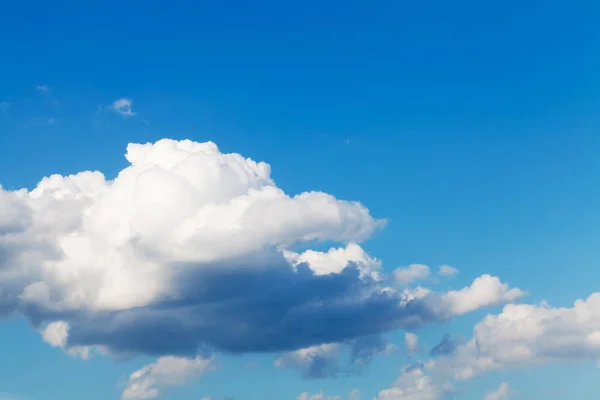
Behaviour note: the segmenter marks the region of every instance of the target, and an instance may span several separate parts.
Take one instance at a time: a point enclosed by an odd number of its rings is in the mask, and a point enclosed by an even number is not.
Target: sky
[[[596,399],[600,388],[600,229],[600,3],[593,1],[503,1],[362,1],[246,2],[225,0],[217,2],[4,1],[0,10],[0,400],[158,399],[171,400],[416,400]]]

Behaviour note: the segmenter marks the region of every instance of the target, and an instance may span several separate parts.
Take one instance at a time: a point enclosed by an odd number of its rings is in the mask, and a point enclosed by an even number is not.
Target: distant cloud
[[[499,387],[495,390],[487,393],[484,398],[484,400],[506,400],[508,399],[510,394],[511,394],[510,388],[507,382],[502,382]]]
[[[455,276],[459,272],[458,269],[452,267],[447,265],[443,265],[438,269],[438,273],[440,276],[451,277]]]
[[[430,273],[428,266],[420,264],[412,264],[405,268],[398,268],[394,271],[394,275],[397,281],[406,284],[414,282],[414,281],[423,279],[428,277]]]
[[[45,85],[37,85],[35,89],[41,93],[48,93],[50,90],[49,86]]]
[[[405,339],[407,350],[412,353],[413,352],[417,350],[418,346],[418,337],[415,333],[406,332],[405,335]]]
[[[134,116],[137,114],[132,110],[133,102],[131,99],[125,98],[120,98],[112,103],[110,107],[113,111],[125,117],[129,117]]]

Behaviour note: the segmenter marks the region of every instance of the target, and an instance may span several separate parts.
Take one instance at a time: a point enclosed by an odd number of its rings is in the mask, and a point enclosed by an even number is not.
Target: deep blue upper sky
[[[371,1],[225,1],[180,1],[80,2],[4,1],[0,8],[0,183],[5,189],[32,188],[43,176],[98,169],[112,179],[126,164],[124,157],[126,143],[154,141],[164,137],[216,142],[223,152],[236,152],[272,165],[274,181],[289,194],[316,189],[365,204],[374,216],[389,219],[388,226],[363,245],[368,252],[383,261],[385,271],[413,263],[456,266],[462,272],[450,285],[461,288],[483,273],[490,273],[530,292],[528,301],[564,306],[597,290],[600,227],[600,3],[596,1]],[[22,399],[45,400],[105,399],[118,397],[117,381],[149,361],[140,359],[115,364],[108,359],[74,360],[43,343],[21,318],[0,322],[0,391]],[[187,399],[224,395],[247,400],[292,399],[303,390],[343,395],[358,387],[366,399],[392,384],[404,362],[400,359],[376,360],[367,373],[358,377],[306,382],[295,372],[272,370],[272,356],[260,355],[257,369],[243,369],[240,357],[224,358],[222,370],[174,394],[172,398]],[[529,398],[543,382],[556,382],[549,390],[577,390],[561,398],[594,399],[600,388],[591,378],[598,370],[557,366],[530,372],[539,381],[531,383],[512,371],[476,380],[464,398],[478,399],[504,379]],[[423,337],[434,345],[448,330],[468,336],[483,312],[437,328],[425,328]],[[128,119],[104,110],[118,98],[131,98],[136,116]],[[401,347],[402,334],[392,333],[391,340]]]

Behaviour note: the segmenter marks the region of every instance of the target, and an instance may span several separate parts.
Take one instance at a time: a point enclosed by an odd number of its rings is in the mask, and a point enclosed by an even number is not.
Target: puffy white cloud
[[[447,265],[443,265],[438,268],[438,273],[440,276],[451,277],[457,275],[459,271],[457,269]]]
[[[79,357],[83,359],[89,359],[92,348],[85,346],[74,346],[67,348],[67,341],[69,329],[68,323],[61,321],[56,321],[47,325],[41,332],[43,340],[53,347],[61,348],[74,357]]]
[[[426,399],[438,399],[433,394],[442,392],[449,379],[464,381],[486,372],[559,363],[590,362],[600,360],[600,293],[594,293],[584,300],[577,300],[572,307],[551,307],[545,301],[538,305],[522,304],[507,304],[498,315],[489,315],[474,326],[472,338],[459,346],[452,342],[452,347],[438,353],[439,357],[425,364],[421,363],[411,368],[407,368],[392,388],[381,392],[380,399],[412,399],[414,397],[400,397],[413,393],[421,393],[415,387],[419,387]],[[496,391],[489,393],[487,399],[505,399],[513,393],[507,384],[502,384]],[[441,344],[448,340],[446,336]]]
[[[341,200],[323,192],[307,192],[289,196],[274,184],[269,165],[234,154],[221,153],[214,143],[162,140],[152,144],[129,144],[126,155],[130,165],[110,181],[101,173],[87,171],[68,176],[52,175],[41,180],[33,190],[0,191],[0,313],[22,312],[37,326],[53,326],[46,336],[56,344],[59,332],[63,349],[93,348],[112,353],[195,356],[199,346],[230,352],[283,352],[340,342],[349,350],[356,366],[381,350],[381,343],[371,338],[389,330],[443,320],[473,309],[516,299],[518,293],[496,278],[482,277],[462,292],[437,293],[421,288],[398,291],[387,286],[376,274],[381,262],[367,255],[358,245],[384,224],[359,203]],[[336,247],[326,252],[311,251],[295,252],[299,246],[306,248],[314,241],[333,242]]]
[[[429,267],[425,265],[419,264],[412,264],[405,268],[397,268],[394,272],[395,279],[400,282],[404,284],[412,283],[412,282],[423,279],[428,277],[430,273]]]
[[[415,334],[410,332],[406,332],[405,335],[405,339],[406,347],[410,354],[416,351],[418,347],[418,336]]]
[[[159,397],[163,388],[177,386],[181,385],[190,380],[199,378],[214,368],[213,358],[204,358],[200,356],[191,359],[167,356],[159,358],[155,363],[150,364],[131,374],[122,395],[122,399],[151,399]]]
[[[307,263],[316,275],[321,275],[335,273],[339,273],[351,263],[355,265],[362,274],[378,278],[377,272],[381,266],[381,262],[375,258],[371,258],[360,246],[354,243],[350,243],[344,248],[333,248],[326,252],[315,251],[310,249],[300,254],[288,250],[284,250],[284,255],[293,265],[297,265],[301,263]]]
[[[473,328],[473,337],[466,344],[457,347],[450,357],[440,359],[441,365],[451,370],[455,378],[460,380],[469,379],[476,375],[492,370],[522,367],[528,365],[539,365],[562,362],[585,361],[594,361],[600,359],[600,293],[595,293],[584,300],[577,300],[571,308],[554,308],[544,303],[539,305],[517,304],[506,305],[500,314],[487,316]]]
[[[111,107],[110,105],[111,110],[125,117],[129,117],[134,116],[137,114],[132,110],[133,102],[131,99],[125,98],[120,98],[112,103]]]
[[[509,398],[510,392],[510,388],[507,382],[502,382],[496,390],[489,392],[485,395],[484,400],[506,400]]]
[[[507,283],[502,283],[499,278],[485,274],[475,279],[470,286],[457,291],[451,291],[444,295],[441,300],[444,307],[450,315],[460,315],[482,308],[515,301],[527,293],[517,288],[510,288]]]

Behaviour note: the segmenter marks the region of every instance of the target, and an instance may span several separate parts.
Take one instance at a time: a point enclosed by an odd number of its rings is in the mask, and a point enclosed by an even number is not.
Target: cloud
[[[456,346],[456,342],[451,339],[450,335],[446,334],[439,344],[433,347],[430,353],[431,357],[436,357],[444,355],[449,355],[455,350]]]
[[[486,274],[474,280],[470,286],[457,291],[451,291],[444,295],[442,301],[450,315],[460,315],[482,308],[509,302],[514,302],[526,294],[525,292],[517,288],[510,288],[507,283],[502,283],[499,278]]]
[[[342,350],[340,344],[327,344],[320,345],[285,353],[279,356],[274,362],[276,367],[281,368],[292,368],[300,371],[305,378],[319,378],[331,376],[335,376],[339,371],[338,358]]]
[[[284,250],[283,254],[290,262],[294,266],[305,263],[309,265],[312,271],[317,275],[322,275],[335,273],[339,273],[347,266],[349,262],[353,263],[363,275],[367,275],[377,279],[378,275],[377,271],[381,268],[381,261],[371,257],[357,244],[352,243],[344,248],[333,248],[326,252],[320,252],[309,249],[300,254]]]
[[[274,363],[276,367],[296,369],[307,379],[334,377],[341,373],[348,374],[363,373],[374,357],[380,354],[389,355],[396,347],[384,340],[381,336],[367,336],[342,343],[334,343],[310,347],[280,354],[276,359]]]
[[[126,155],[130,165],[109,181],[99,172],[84,171],[70,176],[53,175],[42,179],[33,190],[0,191],[0,314],[21,312],[40,330],[49,325],[61,332],[60,347],[66,349],[99,349],[106,354],[196,357],[199,347],[236,354],[251,352],[283,353],[329,344],[343,345],[358,361],[370,358],[369,347],[379,353],[382,343],[373,338],[384,332],[445,320],[468,311],[513,300],[523,293],[487,275],[476,279],[469,288],[441,294],[420,287],[399,291],[378,277],[379,262],[358,245],[384,224],[358,202],[341,200],[321,191],[287,195],[272,181],[270,166],[235,154],[223,154],[214,143],[164,140],[151,144],[129,144]],[[311,247],[317,241],[334,247],[327,251],[297,250]]]
[[[325,395],[323,391],[318,392],[318,393],[311,395],[307,392],[305,392],[301,394],[296,397],[296,400],[343,400],[341,396],[329,396]]]
[[[441,276],[448,277],[452,277],[458,274],[458,269],[452,267],[447,265],[442,265],[438,270],[438,274]]]
[[[465,381],[487,372],[561,363],[592,362],[600,360],[600,293],[594,293],[584,300],[577,300],[572,307],[552,307],[543,301],[540,305],[518,304],[507,304],[500,314],[487,316],[474,326],[472,339],[460,345],[453,344],[452,351],[440,350],[435,355],[439,358],[423,363],[417,363],[413,368],[406,368],[394,387],[382,392],[386,394],[410,393],[410,388],[421,387],[426,399],[438,399],[440,391],[452,381]],[[488,395],[492,399],[504,399],[513,392],[504,383],[498,390]],[[413,370],[420,370],[418,377],[422,383],[418,385],[407,378]],[[414,397],[389,397],[389,399],[402,399]],[[432,395],[437,392],[438,398]]]
[[[343,400],[343,397],[339,396],[328,396],[322,390],[315,394],[311,394],[307,392],[302,393],[296,397],[296,400]],[[357,389],[353,389],[349,395],[348,400],[360,400],[360,391]]]
[[[137,115],[132,109],[133,104],[133,100],[126,98],[120,98],[112,103],[110,107],[111,110],[125,117],[129,117]]]
[[[56,321],[47,325],[41,332],[42,337],[44,341],[54,347],[60,348],[64,350],[73,357],[78,357],[84,359],[89,359],[92,348],[84,346],[74,346],[67,348],[67,341],[69,329],[69,325],[63,321]]]
[[[409,352],[409,353],[413,353],[417,350],[418,346],[418,337],[415,333],[406,332],[405,335],[405,339],[406,347]]]
[[[182,385],[188,381],[199,378],[214,368],[213,357],[205,358],[198,356],[191,359],[167,356],[159,358],[155,363],[150,364],[131,374],[122,395],[122,400],[135,399],[153,399],[159,397],[163,388]]]
[[[404,284],[412,283],[412,282],[423,279],[428,277],[430,272],[428,266],[419,264],[413,264],[405,268],[397,268],[394,272],[395,279],[400,282]]]
[[[484,400],[506,400],[509,398],[510,392],[510,388],[507,382],[502,382],[496,390],[489,392],[485,395]]]
[[[400,376],[391,388],[380,391],[375,400],[440,400],[446,391],[442,388],[439,388],[425,372],[422,366],[412,368],[404,368]]]
[[[571,308],[554,308],[544,303],[539,305],[515,304],[507,305],[499,315],[489,315],[474,326],[472,338],[466,343],[457,347],[451,357],[441,358],[441,367],[448,367],[456,379],[464,380],[488,371],[523,367],[529,365],[540,365],[556,363],[582,361],[595,361],[600,359],[600,293],[594,293],[585,300],[577,300]]]
[[[45,85],[37,85],[36,88],[37,91],[41,93],[49,93],[50,89],[49,86]]]

